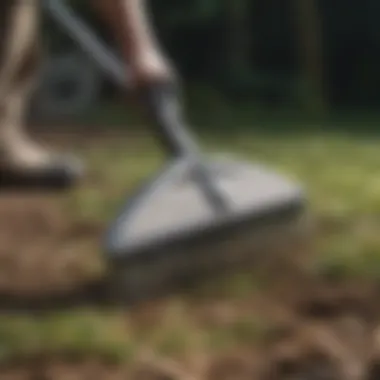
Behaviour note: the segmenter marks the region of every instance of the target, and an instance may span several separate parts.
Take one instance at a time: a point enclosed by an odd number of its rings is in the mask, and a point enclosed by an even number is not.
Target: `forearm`
[[[100,13],[101,17],[105,20],[116,39],[131,79],[131,87],[137,87],[141,85],[151,84],[158,81],[163,82],[175,80],[175,73],[168,60],[159,45],[145,5],[145,0],[91,0],[93,5]]]
[[[145,3],[145,0],[97,0],[95,3],[97,9],[101,14],[115,35],[118,41],[121,50],[126,59],[132,64],[135,59],[139,59],[142,55],[151,52],[157,53],[158,48],[158,44],[155,38],[149,18]]]

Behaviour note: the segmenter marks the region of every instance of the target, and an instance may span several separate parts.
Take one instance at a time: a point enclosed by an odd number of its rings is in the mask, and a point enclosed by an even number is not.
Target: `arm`
[[[166,58],[160,48],[155,36],[152,26],[148,17],[148,12],[145,5],[145,0],[92,0],[94,5],[111,29],[115,36],[119,45],[125,61],[132,72],[132,76],[136,85],[144,83],[148,83],[155,80],[169,80],[172,76],[172,71]]]

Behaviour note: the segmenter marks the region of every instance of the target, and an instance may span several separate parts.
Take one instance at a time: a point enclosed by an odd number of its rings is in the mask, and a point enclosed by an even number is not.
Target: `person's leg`
[[[78,170],[71,161],[62,158],[58,159],[50,152],[32,141],[25,129],[25,116],[29,100],[37,79],[37,73],[40,60],[40,48],[38,39],[39,17],[39,0],[29,0],[27,1],[8,1],[1,4],[0,48],[0,174],[5,171],[19,177],[38,175],[41,180],[48,183],[50,179],[58,180],[60,175],[77,177]]]

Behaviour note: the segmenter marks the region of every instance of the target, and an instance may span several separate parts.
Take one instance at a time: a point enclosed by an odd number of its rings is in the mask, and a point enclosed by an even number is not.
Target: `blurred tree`
[[[322,16],[319,10],[319,4],[317,0],[294,0],[295,11],[298,28],[299,50],[299,65],[301,72],[301,85],[304,92],[302,97],[307,103],[306,105],[310,111],[322,113],[326,110],[327,102],[324,91],[323,49],[322,42]]]
[[[272,104],[291,104],[296,98],[301,99],[307,108],[316,112],[323,112],[330,106],[352,106],[371,102],[376,105],[380,99],[379,91],[380,75],[378,68],[380,60],[380,4],[379,0],[295,0],[162,0],[158,1],[148,0],[160,39],[165,49],[173,59],[183,78],[188,83],[207,86],[211,83],[225,89],[231,99],[240,99],[238,95]],[[88,4],[91,0],[68,0],[105,40],[112,43],[112,37],[105,26],[92,12]],[[60,33],[58,28],[47,21],[46,26],[50,32],[43,34],[51,50],[72,49],[71,41]]]
[[[251,46],[250,19],[251,19],[250,10],[251,0],[223,0],[223,7],[226,29],[226,48],[225,52],[226,56],[226,73],[235,85],[240,86],[248,80],[252,71],[251,54]]]

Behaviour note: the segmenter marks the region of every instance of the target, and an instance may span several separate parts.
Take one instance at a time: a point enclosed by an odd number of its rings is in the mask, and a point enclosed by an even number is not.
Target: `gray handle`
[[[184,123],[180,114],[180,107],[178,99],[178,88],[168,84],[158,84],[150,86],[142,90],[143,101],[147,106],[151,116],[156,125],[155,134],[169,154],[179,156],[193,154],[197,151],[196,146],[184,127]],[[127,69],[123,63],[101,40],[75,13],[66,3],[64,0],[45,0],[45,8],[54,19],[64,30],[80,47],[93,60],[111,77],[115,84],[124,88],[128,87],[128,81]]]
[[[150,86],[142,90],[143,102],[147,107],[149,113],[156,126],[155,131],[156,136],[169,154],[173,156],[188,157],[199,157],[198,148],[193,138],[190,134],[185,126],[182,114],[182,108],[179,99],[179,89],[175,84],[167,83],[159,83]]]
[[[201,156],[197,145],[187,129],[182,117],[177,88],[170,84],[158,84],[149,86],[142,90],[143,100],[147,107],[155,124],[155,133],[167,152],[173,156],[187,157],[192,164],[196,179],[206,197],[218,212],[223,212],[228,208],[226,202],[214,184],[208,171],[201,162]],[[125,66],[120,59],[102,43],[95,33],[81,21],[64,0],[45,0],[45,8],[70,37],[79,44],[82,50],[90,56],[113,80],[117,84],[124,88],[128,87],[129,80]]]
[[[115,84],[119,86],[128,87],[129,80],[127,70],[120,59],[109,49],[102,43],[100,38],[78,17],[66,3],[64,0],[45,0],[43,4],[44,4],[46,10],[61,27],[80,47],[84,52],[88,55],[108,74]]]

